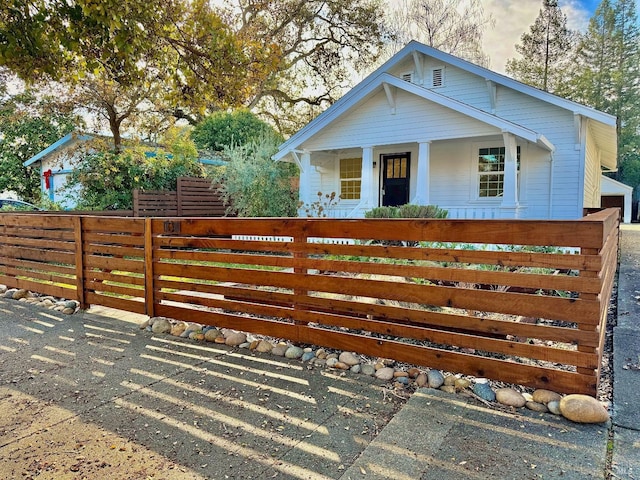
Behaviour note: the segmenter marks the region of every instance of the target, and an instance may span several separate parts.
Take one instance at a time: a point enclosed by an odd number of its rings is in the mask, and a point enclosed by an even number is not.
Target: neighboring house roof
[[[93,134],[89,134],[78,132],[71,132],[27,160],[22,165],[26,167],[30,166],[56,151],[65,148],[75,141],[87,141],[97,137],[110,138],[103,135]],[[198,158],[198,161],[204,165],[222,165],[225,163],[221,159],[215,158]],[[149,151],[145,153],[146,156],[151,157],[156,155],[156,152]],[[149,143],[148,145],[155,147],[158,145]]]
[[[274,160],[281,160],[305,141],[317,133],[334,120],[374,92],[385,83],[395,86],[434,102],[453,109],[494,126],[505,125],[505,130],[542,145],[549,150],[554,149],[543,136],[499,117],[432,91],[423,87],[403,80],[386,73],[396,65],[403,61],[415,52],[420,53],[479,76],[498,85],[504,86],[519,92],[585,117],[596,122],[590,128],[600,146],[602,154],[601,163],[608,168],[616,168],[616,117],[538,89],[418,42],[412,41],[400,51],[330,107],[281,145],[278,152],[274,156]],[[528,136],[516,132],[522,129],[527,130]],[[531,139],[531,135],[536,135],[535,141]]]
[[[27,167],[42,159],[46,156],[52,153],[61,148],[63,148],[75,140],[88,140],[94,137],[86,134],[80,134],[76,132],[71,132],[35,155],[30,158],[23,163],[24,166]]]
[[[623,183],[603,175],[601,185],[601,195],[619,195],[632,194],[634,188]]]

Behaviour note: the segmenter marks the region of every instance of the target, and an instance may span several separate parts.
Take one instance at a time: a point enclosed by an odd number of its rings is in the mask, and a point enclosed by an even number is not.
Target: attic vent
[[[444,85],[444,71],[442,67],[438,68],[436,68],[432,69],[432,87],[440,87]]]
[[[405,73],[403,74],[402,75],[402,79],[403,81],[412,82],[413,80],[413,73]]]

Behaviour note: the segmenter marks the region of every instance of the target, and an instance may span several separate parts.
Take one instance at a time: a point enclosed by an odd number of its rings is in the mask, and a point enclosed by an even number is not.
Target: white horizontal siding
[[[385,93],[381,91],[339,119],[303,144],[302,148],[310,150],[328,150],[370,145],[374,146],[450,138],[459,138],[494,134],[500,132],[496,128],[449,109],[425,100],[403,91],[397,90],[395,114],[391,112]]]

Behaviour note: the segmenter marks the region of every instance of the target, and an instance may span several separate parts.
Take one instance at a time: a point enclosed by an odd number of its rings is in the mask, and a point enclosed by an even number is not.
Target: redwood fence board
[[[227,207],[217,190],[217,185],[212,185],[210,179],[190,177],[179,177],[177,181],[177,191],[141,191],[137,189],[133,191],[134,217],[166,217],[175,216],[179,217],[192,216],[212,216],[221,217],[226,215]]]
[[[466,220],[381,220],[201,218],[173,216],[147,219],[85,215],[0,215],[0,284],[78,300],[84,308],[93,303],[150,315],[160,315],[370,355],[381,356],[425,366],[565,392],[596,394],[609,303],[617,266],[619,210],[611,208],[576,221]],[[188,203],[207,191],[204,181],[186,182],[182,198]]]

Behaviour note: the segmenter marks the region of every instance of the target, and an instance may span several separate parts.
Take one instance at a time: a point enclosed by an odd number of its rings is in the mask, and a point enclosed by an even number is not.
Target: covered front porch
[[[395,206],[409,203],[419,205],[435,205],[448,210],[450,219],[511,219],[531,217],[528,212],[540,210],[552,194],[549,190],[545,199],[534,198],[536,205],[530,209],[529,186],[535,186],[539,168],[531,167],[540,162],[547,171],[544,180],[548,180],[551,167],[549,150],[508,132],[497,135],[367,146],[355,148],[294,152],[294,157],[300,168],[300,201],[307,206],[324,199],[327,194],[335,193],[341,199],[325,211],[326,215],[335,218],[361,218],[371,209],[380,206]],[[531,197],[540,197],[540,191],[535,187]],[[540,218],[547,212],[539,212]]]

